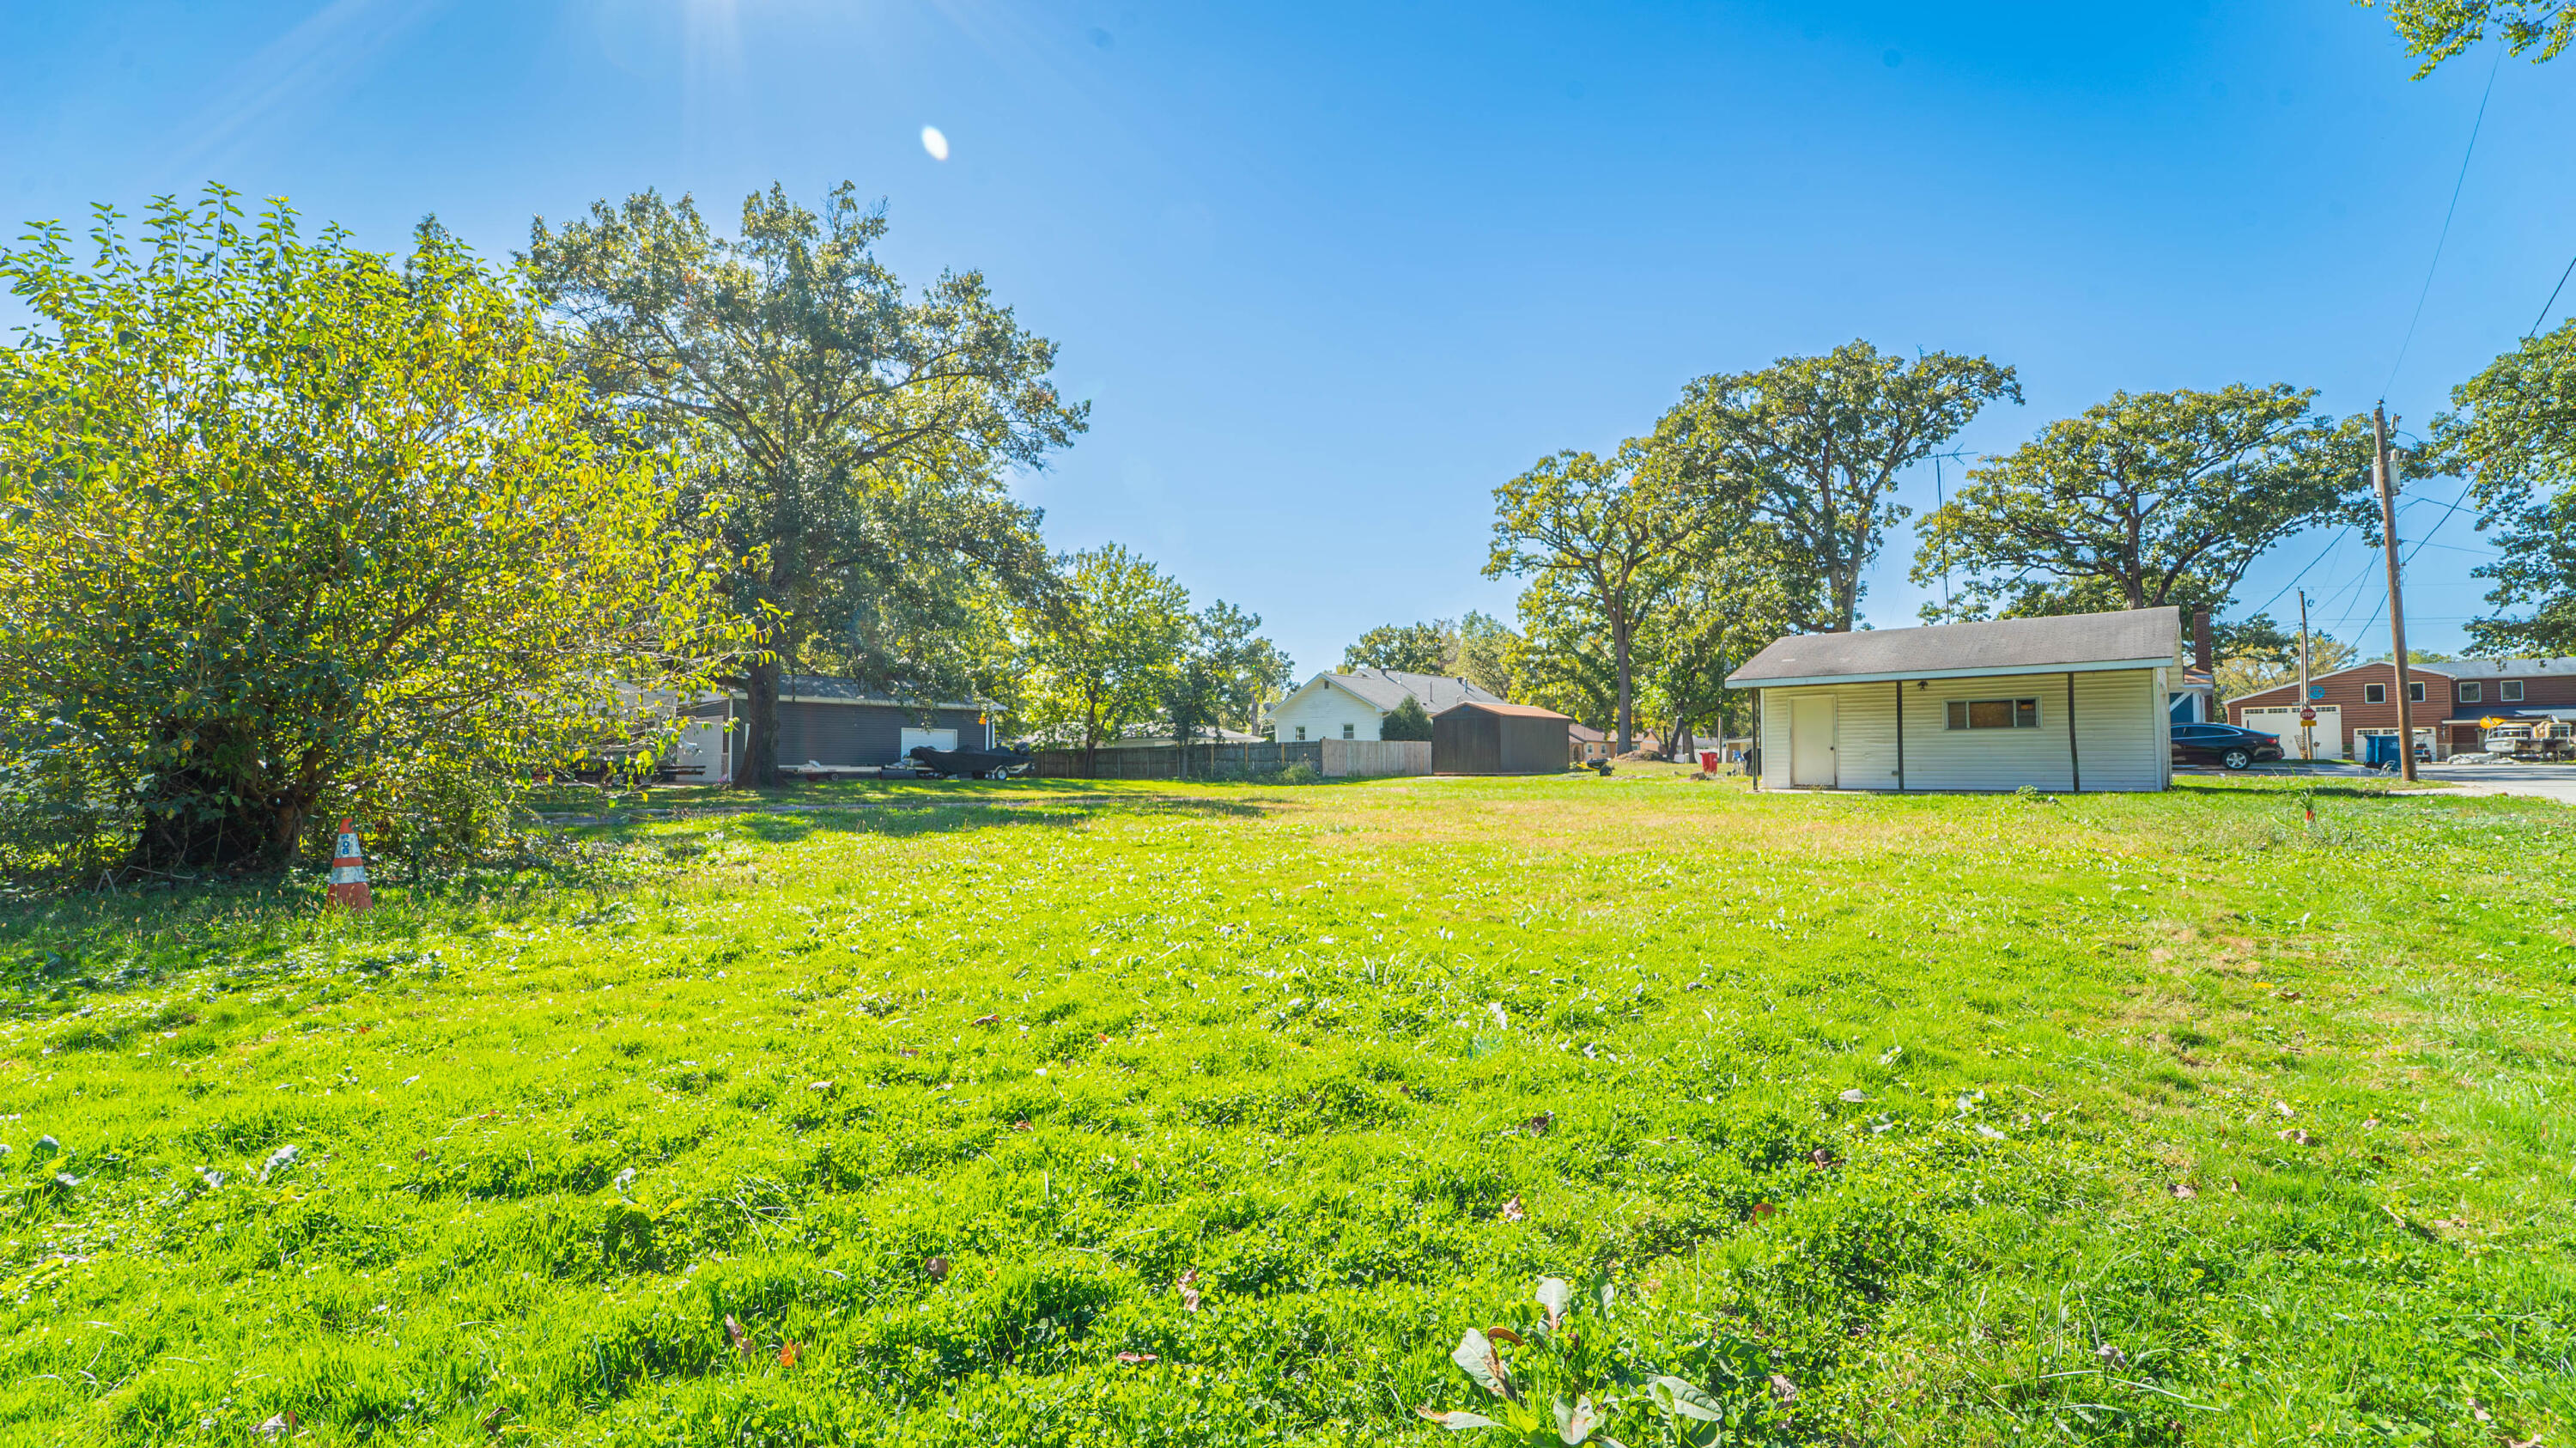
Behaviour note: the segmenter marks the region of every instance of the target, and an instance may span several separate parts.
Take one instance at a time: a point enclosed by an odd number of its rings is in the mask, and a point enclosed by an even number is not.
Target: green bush
[[[1386,740],[1429,741],[1433,736],[1433,722],[1418,699],[1408,694],[1397,706],[1382,718],[1379,737]]]

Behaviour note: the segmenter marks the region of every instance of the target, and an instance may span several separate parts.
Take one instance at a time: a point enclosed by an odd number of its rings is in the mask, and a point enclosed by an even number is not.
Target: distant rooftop
[[[1774,687],[1791,684],[1977,676],[2032,672],[2179,666],[2180,609],[2158,608],[1783,637],[1762,650],[1727,679],[1732,687]]]

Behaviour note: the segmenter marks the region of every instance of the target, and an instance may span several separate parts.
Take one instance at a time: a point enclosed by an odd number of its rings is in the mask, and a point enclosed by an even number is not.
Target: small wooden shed
[[[1569,764],[1569,727],[1573,721],[1567,716],[1532,706],[1469,699],[1433,716],[1432,771],[1436,774],[1490,775],[1564,773]]]

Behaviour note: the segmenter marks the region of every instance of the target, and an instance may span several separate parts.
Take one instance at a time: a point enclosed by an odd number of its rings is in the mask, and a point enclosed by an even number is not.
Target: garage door
[[[937,750],[952,751],[958,747],[958,731],[954,729],[923,729],[906,727],[901,732],[901,753],[908,758],[914,748],[925,745]]]
[[[2347,758],[2346,738],[2338,705],[2319,705],[2314,707],[2317,718],[2312,725],[2303,725],[2295,708],[2248,708],[2243,713],[2244,727],[2278,735],[2286,757],[2293,759],[2341,760]],[[2302,728],[2306,729],[2306,751],[2302,747]]]

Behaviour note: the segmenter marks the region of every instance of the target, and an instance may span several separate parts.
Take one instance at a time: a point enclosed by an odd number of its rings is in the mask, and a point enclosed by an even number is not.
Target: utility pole
[[[2394,520],[2395,494],[2397,489],[2396,460],[2389,439],[2389,423],[2382,403],[2374,406],[2373,421],[2377,487],[2382,510],[2383,542],[2387,573],[2392,645],[2392,667],[2398,723],[2401,773],[2404,780],[2414,782],[2418,777],[2413,748],[2411,694],[2407,679],[2408,657],[2405,640],[2400,579],[2400,564]]]
[[[2299,592],[2300,619],[2299,662],[2299,693],[2301,724],[2301,756],[2303,760],[2313,760],[2313,728],[2306,718],[2308,711],[2313,707],[2310,683],[2311,656],[2306,599],[2302,588]]]

